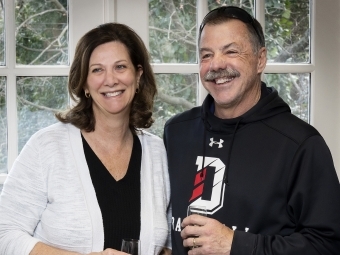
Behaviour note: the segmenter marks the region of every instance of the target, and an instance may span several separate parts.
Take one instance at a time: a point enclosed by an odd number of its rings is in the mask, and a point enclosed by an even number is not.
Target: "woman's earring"
[[[139,88],[136,88],[136,89],[135,93],[138,94],[139,92]]]
[[[86,98],[90,98],[90,93],[85,91],[85,96]]]

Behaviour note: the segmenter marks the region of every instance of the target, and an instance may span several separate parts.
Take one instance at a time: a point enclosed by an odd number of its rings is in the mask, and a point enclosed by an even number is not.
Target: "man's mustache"
[[[211,81],[218,78],[227,77],[239,77],[240,75],[240,73],[236,70],[231,68],[227,68],[225,69],[220,69],[217,71],[210,71],[204,76],[204,80],[207,81]]]

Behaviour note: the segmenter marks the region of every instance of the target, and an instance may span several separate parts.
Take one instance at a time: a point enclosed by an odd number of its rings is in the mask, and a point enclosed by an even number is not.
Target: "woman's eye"
[[[119,70],[123,69],[127,66],[123,65],[118,65],[115,67]]]
[[[91,71],[94,73],[96,73],[102,70],[101,68],[95,68]]]

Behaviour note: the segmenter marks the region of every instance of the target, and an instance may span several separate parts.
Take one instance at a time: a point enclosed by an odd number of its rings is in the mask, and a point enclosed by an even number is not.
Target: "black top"
[[[121,180],[116,181],[105,167],[82,136],[84,151],[95,191],[102,215],[104,228],[104,249],[109,248],[120,250],[123,237],[124,238],[130,238],[139,239],[140,231],[140,200],[140,171],[142,151],[141,144],[137,136],[134,136],[133,147],[128,169],[126,174]]]

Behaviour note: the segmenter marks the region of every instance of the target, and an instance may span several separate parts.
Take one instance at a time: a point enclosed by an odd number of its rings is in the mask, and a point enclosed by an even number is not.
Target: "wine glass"
[[[187,216],[189,216],[193,214],[197,214],[203,216],[207,216],[207,213],[206,206],[202,205],[189,205],[188,208],[187,212]],[[197,247],[199,246],[193,246],[189,249],[192,249]],[[199,237],[196,235],[191,236],[195,238]]]
[[[131,239],[125,238],[127,239],[122,239],[122,243],[121,250],[122,251],[129,254],[134,255],[140,255],[140,241],[136,239]]]
[[[206,206],[202,205],[189,205],[188,207],[187,216],[194,214],[197,214],[203,216],[207,216],[207,211]]]

